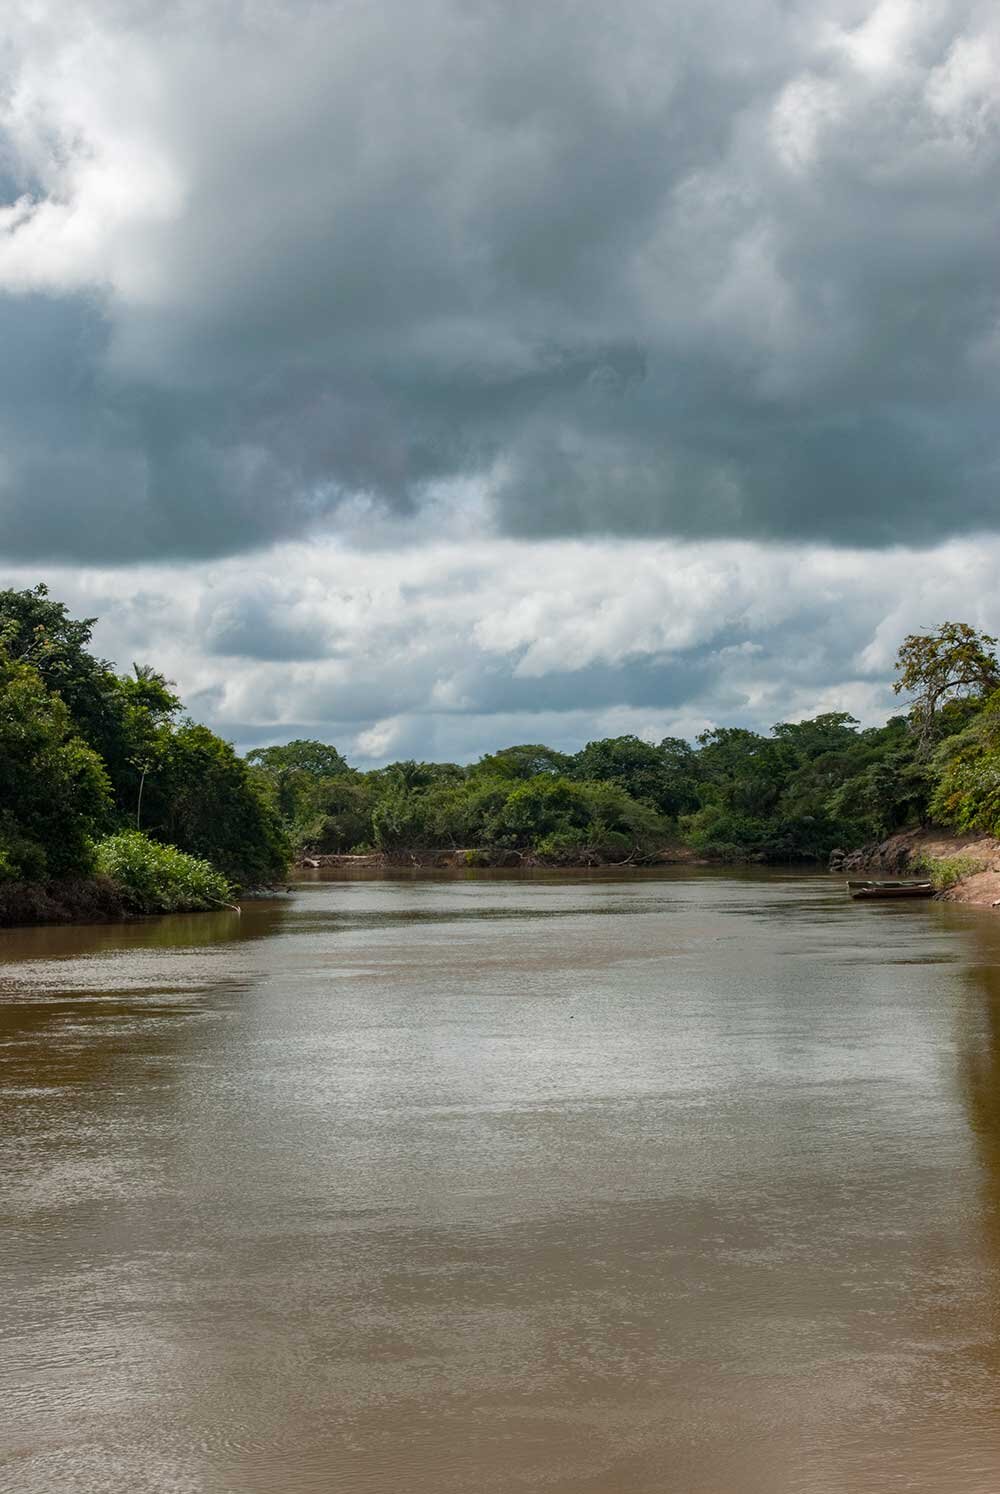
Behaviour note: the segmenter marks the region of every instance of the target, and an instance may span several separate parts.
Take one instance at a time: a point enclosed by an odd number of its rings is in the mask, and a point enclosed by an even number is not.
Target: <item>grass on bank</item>
[[[207,862],[168,845],[153,841],[139,831],[124,831],[99,841],[95,848],[95,868],[98,874],[111,880],[119,890],[127,907],[136,913],[160,913],[200,911],[231,905],[232,891],[225,877]]]
[[[987,863],[978,857],[962,854],[956,856],[935,858],[924,855],[915,860],[912,865],[913,871],[928,878],[932,883],[936,891],[947,891],[962,881],[984,870]]]

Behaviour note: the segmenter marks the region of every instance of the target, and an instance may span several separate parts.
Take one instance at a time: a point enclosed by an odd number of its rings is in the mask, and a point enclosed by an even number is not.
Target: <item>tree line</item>
[[[367,773],[351,767],[335,748],[306,739],[252,751],[247,758],[296,851],[307,854],[461,848],[482,857],[510,851],[557,863],[640,860],[678,842],[711,858],[775,860],[825,859],[833,849],[853,847],[929,821],[1000,833],[1000,677],[992,638],[960,623],[946,623],[932,633],[906,637],[897,655],[897,691],[911,696],[910,709],[878,727],[864,728],[847,712],[827,712],[809,720],[777,723],[767,736],[738,726],[703,731],[694,744],[671,736],[653,744],[631,735],[592,741],[572,755],[538,744],[512,746],[484,756],[472,765],[403,761]]]
[[[958,622],[904,640],[897,661],[897,690],[909,697],[908,710],[868,729],[844,711],[778,724],[766,735],[741,727],[712,727],[691,743],[670,736],[655,744],[630,735],[592,741],[573,754],[538,744],[508,746],[467,765],[406,760],[367,772],[351,766],[335,746],[305,739],[256,749],[245,756],[185,713],[171,683],[149,665],[121,673],[90,650],[94,619],[75,619],[40,587],[0,592],[0,883],[39,883],[104,874],[131,888],[131,905],[148,912],[159,906],[203,906],[224,900],[234,887],[266,885],[283,876],[292,854],[461,849],[473,861],[518,856],[565,864],[641,861],[679,843],[712,858],[780,860],[816,859],[929,821],[1000,834],[1000,675],[993,638]]]

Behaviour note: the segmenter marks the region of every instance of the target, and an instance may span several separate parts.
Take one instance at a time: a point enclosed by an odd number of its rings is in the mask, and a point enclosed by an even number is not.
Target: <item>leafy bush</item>
[[[5,815],[0,820],[0,882],[36,882],[45,880],[48,868],[46,853],[42,845],[11,831],[9,817]]]
[[[589,859],[588,855],[593,849],[586,831],[579,828],[566,828],[549,834],[539,839],[535,847],[537,855],[546,860],[561,864],[575,864],[583,860]]]
[[[127,906],[133,911],[143,913],[160,913],[207,910],[227,905],[232,894],[227,880],[207,862],[167,845],[153,841],[139,831],[124,831],[99,841],[95,849],[95,859],[98,872],[108,877],[120,890]]]
[[[698,851],[728,859],[743,859],[762,843],[767,836],[768,826],[765,820],[730,811],[720,804],[708,804],[694,814],[682,817],[680,824],[686,843]]]

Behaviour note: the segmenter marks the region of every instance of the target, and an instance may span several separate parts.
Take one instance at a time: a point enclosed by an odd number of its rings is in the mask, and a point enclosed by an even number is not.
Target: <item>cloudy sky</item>
[[[690,735],[713,723],[770,724],[841,706],[872,722],[891,709],[891,661],[902,633],[953,617],[1000,631],[1000,10],[992,0],[129,0],[7,0],[0,28],[0,531],[4,584],[44,581],[76,610],[100,614],[100,651],[165,667],[195,714],[244,746],[306,734],[334,741],[359,763],[400,756],[469,758],[511,740],[575,747],[595,734]]]

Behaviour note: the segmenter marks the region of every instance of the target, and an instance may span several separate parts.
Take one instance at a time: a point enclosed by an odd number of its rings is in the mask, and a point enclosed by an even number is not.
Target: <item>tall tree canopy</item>
[[[7,672],[7,756],[0,765],[0,812],[7,826],[25,821],[29,780],[40,804],[51,785],[52,824],[61,821],[66,854],[49,845],[38,874],[56,874],[87,863],[83,845],[95,833],[138,827],[155,837],[211,861],[237,883],[258,882],[282,874],[290,851],[276,811],[257,790],[250,769],[229,744],[183,717],[181,703],[169,682],[151,666],[135,664],[127,674],[117,674],[111,663],[89,652],[95,618],[76,619],[40,585],[28,590],[0,590],[0,648]],[[101,792],[86,791],[76,812],[69,812],[68,782],[90,783],[89,771],[96,770]],[[40,744],[32,760],[11,756],[16,742],[30,739]],[[33,722],[34,738],[17,736],[18,713]],[[42,752],[42,723],[49,733],[49,746]],[[77,777],[61,767],[72,759]]]
[[[62,699],[48,690],[38,670],[24,662],[16,662],[0,649],[0,879],[36,880],[85,874],[92,866],[92,839],[111,807],[110,785],[100,759],[75,732],[70,713]]]
[[[982,701],[1000,686],[1000,665],[994,652],[998,639],[960,622],[945,622],[929,634],[909,634],[897,653],[896,665],[898,676],[893,690],[911,695],[911,714],[916,732],[924,750],[928,750],[941,728],[940,714],[948,704],[963,701]]]

